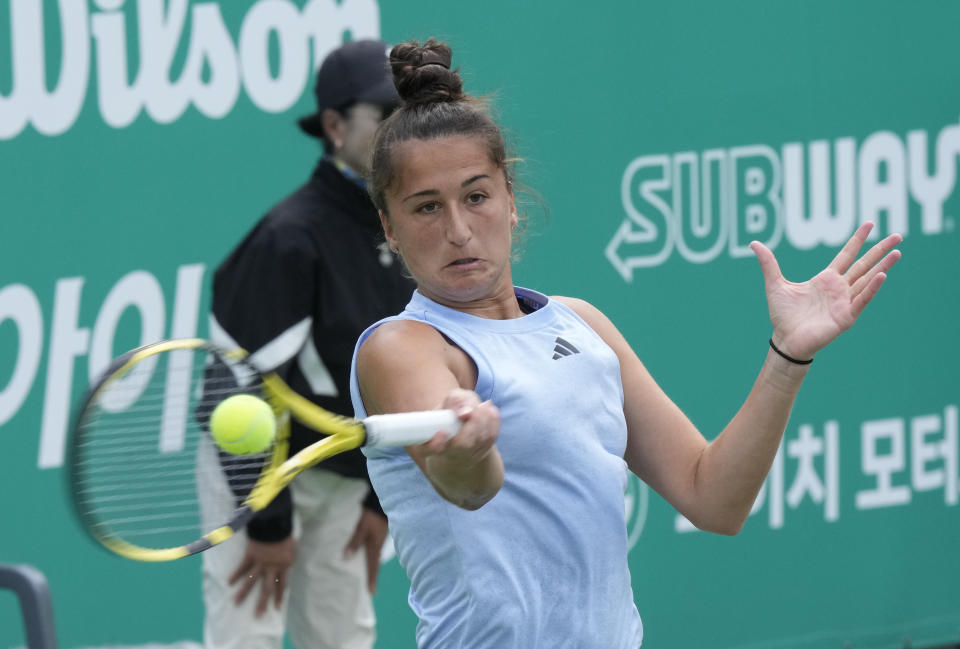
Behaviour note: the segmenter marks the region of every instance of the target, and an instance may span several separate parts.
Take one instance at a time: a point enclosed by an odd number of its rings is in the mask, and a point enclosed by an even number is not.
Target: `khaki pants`
[[[203,594],[205,608],[204,643],[206,649],[281,649],[285,627],[289,631],[292,644],[299,649],[372,649],[375,637],[375,617],[369,592],[364,552],[359,550],[350,560],[343,559],[343,549],[355,529],[368,488],[365,481],[318,469],[309,469],[293,480],[291,489],[294,505],[294,535],[297,540],[296,559],[289,573],[287,590],[280,610],[271,603],[260,618],[254,616],[258,589],[252,590],[241,605],[234,605],[234,594],[241,584],[228,585],[228,579],[240,562],[245,551],[246,535],[241,533],[202,554]],[[235,500],[221,471],[199,470],[198,484],[205,529],[225,522],[235,507]],[[205,442],[198,453],[198,464],[202,467],[218,464],[217,453],[211,442]]]

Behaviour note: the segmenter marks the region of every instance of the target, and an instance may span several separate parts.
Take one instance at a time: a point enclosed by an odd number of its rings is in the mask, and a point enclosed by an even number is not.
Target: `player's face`
[[[428,140],[409,140],[395,146],[391,156],[396,177],[385,193],[387,213],[380,215],[388,242],[399,251],[423,294],[440,303],[455,307],[514,295],[510,268],[511,234],[517,223],[514,197],[503,170],[492,161],[484,141],[477,137],[452,136]]]
[[[384,107],[374,104],[360,102],[347,109],[338,127],[337,139],[339,144],[335,155],[357,172],[365,176],[369,171],[372,159],[376,129],[384,117],[385,111]]]

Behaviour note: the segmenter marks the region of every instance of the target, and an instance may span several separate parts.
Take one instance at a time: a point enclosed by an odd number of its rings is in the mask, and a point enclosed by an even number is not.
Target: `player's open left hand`
[[[773,332],[773,341],[781,351],[795,359],[809,359],[843,332],[850,328],[881,287],[891,267],[899,260],[901,253],[895,248],[902,240],[901,234],[891,234],[872,247],[861,258],[856,258],[874,225],[868,222],[861,225],[829,265],[810,280],[802,283],[794,283],[784,279],[773,252],[760,242],[754,241],[750,245],[761,266]]]

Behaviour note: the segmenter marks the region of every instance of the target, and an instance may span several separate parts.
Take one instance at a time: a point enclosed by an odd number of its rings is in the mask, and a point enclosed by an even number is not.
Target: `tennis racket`
[[[248,360],[244,350],[227,350],[201,339],[166,340],[139,348],[117,358],[88,391],[74,420],[69,441],[69,490],[83,528],[109,551],[137,561],[169,561],[196,554],[224,541],[240,531],[255,513],[265,508],[299,473],[334,455],[360,447],[402,446],[426,442],[440,429],[451,435],[458,433],[461,422],[451,410],[441,410],[370,416],[362,421],[330,413],[293,391],[275,373],[260,373]],[[207,430],[210,413],[220,401],[241,392],[265,399],[277,415],[277,434],[271,448],[257,455],[232,455],[218,451],[219,462],[198,462],[199,454],[214,452],[216,447]],[[206,482],[203,471],[223,471],[238,503],[230,518],[209,529],[203,529],[197,484]],[[326,436],[288,459],[290,417]]]

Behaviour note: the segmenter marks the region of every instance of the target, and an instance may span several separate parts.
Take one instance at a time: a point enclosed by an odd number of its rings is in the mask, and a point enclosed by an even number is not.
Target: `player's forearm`
[[[746,519],[769,471],[780,443],[799,389],[810,366],[792,364],[770,350],[763,366],[744,404],[720,435],[706,447],[700,458],[694,478],[700,520],[692,521],[699,527],[720,533],[731,534],[738,532]]]
[[[503,485],[504,471],[502,459],[496,447],[492,447],[479,461],[468,466],[451,458],[440,456],[429,456],[425,462],[425,473],[439,494],[451,503],[468,510],[477,510],[492,499]]]

